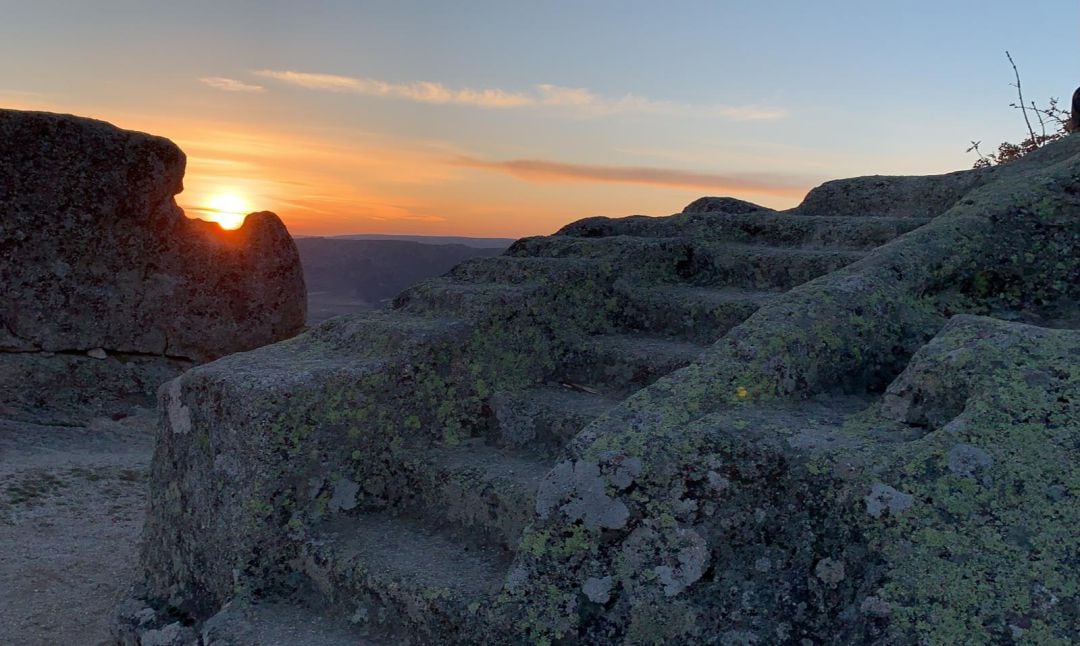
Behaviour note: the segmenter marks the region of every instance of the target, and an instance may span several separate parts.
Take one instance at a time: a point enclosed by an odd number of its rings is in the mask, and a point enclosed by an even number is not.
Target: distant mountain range
[[[485,238],[454,236],[394,235],[396,234],[345,234],[347,235],[324,236],[293,236],[297,240],[317,237],[333,240],[386,240],[405,241],[431,245],[462,245],[477,248],[504,250],[514,242],[515,238]]]
[[[370,238],[362,236],[296,237],[295,241],[298,248],[308,291],[308,323],[314,324],[337,315],[380,307],[407,287],[426,279],[443,275],[460,262],[475,257],[487,257],[501,254],[513,240],[506,239],[409,236],[423,241],[400,239],[394,236],[375,236]],[[433,242],[437,240],[465,240],[474,244],[449,244]]]

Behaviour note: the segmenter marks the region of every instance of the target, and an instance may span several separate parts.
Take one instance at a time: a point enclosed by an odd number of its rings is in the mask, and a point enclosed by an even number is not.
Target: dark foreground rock
[[[1080,641],[1076,533],[1079,506],[1080,350],[1076,304],[1080,288],[1080,138],[1073,136],[995,169],[923,178],[858,178],[825,184],[789,213],[718,198],[705,199],[671,218],[594,218],[569,225],[555,236],[518,240],[504,256],[468,262],[397,297],[394,310],[336,319],[297,338],[192,369],[164,388],[143,557],[142,624],[121,621],[117,633],[129,640],[173,624],[199,633],[220,613],[284,603],[309,626],[345,618],[357,636],[401,643],[1061,643]]]
[[[100,348],[111,352],[160,355],[202,361],[286,338],[302,329],[305,312],[304,285],[295,245],[277,217],[269,213],[252,214],[238,231],[225,231],[215,224],[186,218],[173,199],[182,189],[185,156],[170,140],[120,129],[103,122],[58,114],[0,110],[0,351],[85,352]]]
[[[190,361],[143,355],[108,355],[100,359],[81,354],[53,353],[0,353],[0,415],[1,419],[45,425],[84,426],[90,419],[125,415],[133,406],[151,407],[160,384],[172,379],[193,365]]]
[[[227,232],[215,224],[186,218],[173,197],[182,189],[185,156],[170,140],[123,130],[103,122],[66,115],[0,110],[0,386],[0,416],[37,423],[82,425],[95,416],[121,414],[134,404],[152,402],[156,387],[196,363],[288,338],[303,328],[305,313],[305,292],[297,251],[281,221],[272,213],[252,213],[240,229]]]
[[[185,156],[167,140],[72,116],[0,110],[0,642],[32,645],[108,643],[110,610],[131,581],[144,514],[147,468],[153,448],[154,397],[160,386],[198,362],[282,339],[299,331],[304,319],[304,289],[295,248],[276,215],[254,213],[240,230],[230,233],[206,222],[187,220],[172,198],[180,189]]]

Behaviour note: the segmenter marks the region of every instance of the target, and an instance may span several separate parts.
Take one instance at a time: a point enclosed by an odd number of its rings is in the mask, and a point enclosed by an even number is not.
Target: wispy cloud
[[[223,77],[205,77],[197,79],[202,83],[211,87],[222,90],[232,92],[259,93],[264,92],[265,88],[259,85],[247,83],[239,80]]]
[[[788,197],[801,197],[812,184],[813,180],[777,174],[762,173],[752,174],[724,174],[660,168],[574,164],[549,161],[524,159],[520,160],[490,161],[467,157],[459,157],[450,162],[455,165],[503,172],[527,181],[540,182],[556,182],[569,181],[641,184],[670,187],[703,189],[713,191],[747,192]]]
[[[740,121],[781,119],[787,116],[787,112],[781,108],[755,105],[736,106],[711,104],[699,105],[652,99],[634,94],[627,94],[620,97],[607,97],[596,94],[585,88],[575,88],[546,84],[536,86],[539,105],[575,109],[590,116],[602,116],[623,113],[656,114],[660,115],[716,117]]]
[[[782,119],[787,115],[786,111],[776,107],[749,105],[740,106],[683,104],[631,94],[615,97],[602,96],[584,88],[574,88],[548,84],[535,85],[530,91],[512,91],[500,89],[451,88],[437,82],[423,81],[396,83],[376,79],[285,70],[257,70],[256,75],[307,89],[406,100],[422,103],[463,105],[485,108],[549,108],[580,116],[603,116],[626,113],[713,117],[742,121]]]
[[[466,105],[489,108],[521,107],[530,104],[532,99],[526,95],[494,89],[451,89],[439,83],[423,81],[404,83],[392,83],[374,79],[350,77],[326,74],[314,74],[289,71],[262,70],[254,72],[260,76],[277,80],[309,89],[337,92],[345,92],[370,96],[404,99],[421,103]]]

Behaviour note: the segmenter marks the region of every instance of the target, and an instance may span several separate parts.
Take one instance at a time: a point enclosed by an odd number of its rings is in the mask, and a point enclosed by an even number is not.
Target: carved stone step
[[[291,389],[294,395],[300,394],[297,389],[327,390],[335,386],[349,375],[355,379],[385,366],[392,358],[412,353],[434,345],[454,344],[468,334],[468,326],[457,318],[420,316],[405,312],[374,310],[332,319],[292,339],[244,353],[237,353],[203,366],[183,377],[184,381],[219,382],[225,390],[235,385],[240,393],[252,383],[258,384],[258,391],[266,394]]]
[[[590,338],[583,344],[578,353],[561,371],[562,377],[567,382],[586,386],[612,397],[623,397],[690,363],[706,348],[702,345],[670,339],[629,335],[599,335]]]
[[[544,284],[537,282],[528,282],[513,284],[463,282],[455,278],[443,277],[428,280],[411,287],[395,299],[394,308],[408,313],[429,314],[445,314],[469,317],[474,316],[489,315],[494,311],[519,311],[525,309],[530,301],[544,291]]]
[[[481,438],[470,438],[455,446],[440,446],[419,453],[402,467],[398,498],[393,504],[414,514],[423,514],[437,524],[453,523],[508,549],[515,549],[522,530],[534,513],[535,492],[540,481],[554,463],[553,459],[523,450],[505,449],[489,445]]]
[[[349,622],[346,616],[329,608],[313,607],[314,598],[305,597],[262,602],[251,605],[241,605],[237,602],[233,602],[205,623],[200,632],[201,643],[234,646],[382,646],[392,642],[364,634],[363,630]]]
[[[382,513],[340,517],[315,528],[318,538],[306,544],[299,558],[301,570],[330,601],[349,613],[354,624],[401,638],[400,643],[451,643],[476,639],[484,613],[503,584],[510,562],[510,554],[500,548],[479,543],[466,533],[432,526],[424,521]]]
[[[544,386],[521,392],[497,393],[492,397],[495,421],[495,439],[498,444],[511,447],[524,447],[554,455],[578,432],[603,412],[616,404],[617,400],[567,384]]]
[[[859,251],[836,251],[825,249],[768,247],[752,245],[727,245],[696,256],[688,261],[689,283],[704,286],[724,286],[748,288],[763,290],[787,290],[845,266],[864,257],[867,252]]]
[[[526,239],[525,245],[533,248],[538,245],[558,244],[564,238],[589,238],[623,236],[650,237],[682,236],[701,240],[749,242],[779,246],[829,246],[852,249],[871,249],[929,222],[930,218],[816,216],[760,211],[740,214],[713,212],[684,213],[662,218],[635,217],[614,219],[602,217],[590,218],[567,225],[552,237]]]
[[[774,292],[733,288],[714,288],[679,285],[658,285],[644,286],[632,283],[618,284],[616,289],[620,297],[620,326],[626,329],[640,331],[651,335],[677,338],[696,343],[706,344],[714,342],[733,327],[741,323],[760,307],[781,292]]]
[[[693,239],[685,237],[655,238],[639,238],[623,236],[608,238],[575,238],[563,237],[525,239],[514,245],[507,253],[516,255],[521,262],[546,260],[551,263],[590,260],[603,269],[611,279],[623,278],[642,283],[683,283],[712,286],[729,286],[762,289],[788,289],[851,263],[866,255],[866,251],[823,247],[791,247]]]
[[[505,255],[489,258],[480,258],[468,260],[458,265],[446,275],[460,282],[473,283],[499,283],[518,284],[540,280],[555,281],[570,281],[594,279],[602,273],[603,267],[594,259],[582,258],[522,257]]]

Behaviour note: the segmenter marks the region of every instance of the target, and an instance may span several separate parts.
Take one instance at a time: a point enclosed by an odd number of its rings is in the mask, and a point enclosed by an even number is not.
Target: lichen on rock
[[[628,514],[627,506],[616,498],[608,496],[606,492],[607,483],[601,476],[600,466],[593,461],[580,460],[562,462],[554,467],[543,480],[537,493],[536,512],[541,519],[547,518],[556,508],[572,521],[580,520],[588,529],[618,529],[626,525]]]
[[[64,422],[85,423],[92,411],[119,414],[134,401],[152,402],[157,386],[194,364],[281,340],[297,333],[303,326],[306,303],[303,278],[295,245],[278,216],[268,212],[251,214],[239,230],[225,231],[215,224],[187,218],[174,200],[182,188],[186,157],[175,144],[161,137],[124,130],[101,121],[52,113],[0,110],[0,383],[13,385],[0,391],[0,410],[24,420],[37,416]],[[87,407],[81,399],[101,399]],[[54,394],[42,400],[41,390]]]
[[[1076,504],[1077,299],[1080,282],[1080,138],[1070,136],[1005,167],[922,178],[865,177],[827,183],[788,213],[712,197],[668,218],[589,218],[550,236],[522,239],[500,257],[470,262],[399,296],[392,311],[333,320],[300,337],[197,368],[180,380],[180,399],[192,409],[190,433],[160,432],[144,557],[149,597],[197,625],[229,602],[313,584],[330,612],[355,618],[377,634],[428,642],[733,643],[920,643],[1077,641]],[[233,455],[242,468],[227,483],[211,475],[217,454]]]

